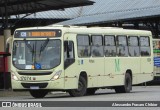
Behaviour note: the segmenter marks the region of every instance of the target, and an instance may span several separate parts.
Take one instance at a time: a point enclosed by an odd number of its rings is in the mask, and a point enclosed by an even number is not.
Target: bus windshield
[[[61,44],[60,40],[55,40],[57,39],[52,40],[46,39],[48,40],[15,40],[13,44],[13,53],[12,62],[15,67],[19,69],[27,69],[42,70],[51,69],[59,65],[61,60],[60,61],[61,51]]]

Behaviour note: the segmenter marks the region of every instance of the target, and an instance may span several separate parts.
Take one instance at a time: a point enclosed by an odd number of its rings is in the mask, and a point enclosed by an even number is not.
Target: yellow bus
[[[153,47],[154,61],[154,68],[155,76],[154,80],[159,80],[160,78],[160,39],[153,39]]]
[[[97,89],[104,88],[115,89],[115,93],[127,93],[131,91],[133,85],[153,80],[154,75],[153,70],[153,56],[152,35],[150,31],[130,30],[120,28],[98,27],[92,27],[88,28],[84,26],[60,26],[52,25],[54,26],[40,27],[36,27],[16,29],[13,36],[11,50],[11,74],[12,88],[16,91],[20,90],[29,91],[32,96],[36,98],[43,98],[48,92],[55,91],[64,91],[68,92],[72,96],[79,96],[90,95],[95,93]]]

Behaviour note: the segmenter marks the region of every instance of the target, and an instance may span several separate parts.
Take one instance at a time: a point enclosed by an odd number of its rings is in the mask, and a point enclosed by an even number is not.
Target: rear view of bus
[[[62,57],[61,50],[62,45],[61,43],[61,39],[62,31],[59,29],[37,29],[37,27],[35,31],[35,29],[26,29],[21,30],[21,29],[15,31],[12,46],[11,74],[12,80],[12,86],[13,90],[29,90],[32,96],[37,98],[44,97],[48,92],[51,88],[60,89],[64,88],[63,87],[63,79],[59,78],[63,70],[62,69],[63,67],[61,63],[61,55]],[[54,82],[52,81],[55,80]]]

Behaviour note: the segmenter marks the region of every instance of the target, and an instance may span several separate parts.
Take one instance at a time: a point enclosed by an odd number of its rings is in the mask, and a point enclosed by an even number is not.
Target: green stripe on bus
[[[120,64],[119,59],[115,59],[115,72],[119,72],[120,70]]]

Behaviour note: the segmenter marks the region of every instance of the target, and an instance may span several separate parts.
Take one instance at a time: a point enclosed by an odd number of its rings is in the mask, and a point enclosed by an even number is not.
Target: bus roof
[[[65,32],[76,33],[78,32],[80,34],[102,34],[100,33],[109,34],[126,34],[124,35],[132,34],[147,35],[145,34],[149,35],[153,35],[152,34],[150,31],[142,30],[126,29],[115,27],[94,27],[78,26],[62,25],[49,25],[51,26],[40,27],[36,27],[20,28],[15,30],[32,30],[43,29],[47,30],[45,29],[61,29],[63,33]]]

